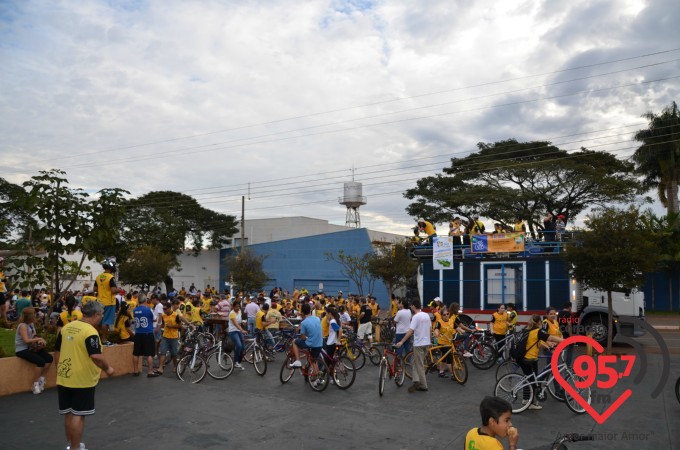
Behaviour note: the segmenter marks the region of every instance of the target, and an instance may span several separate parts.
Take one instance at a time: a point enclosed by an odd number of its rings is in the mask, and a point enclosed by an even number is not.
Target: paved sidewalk
[[[648,314],[646,317],[646,321],[652,325],[655,329],[662,330],[680,330],[680,314],[674,315]]]

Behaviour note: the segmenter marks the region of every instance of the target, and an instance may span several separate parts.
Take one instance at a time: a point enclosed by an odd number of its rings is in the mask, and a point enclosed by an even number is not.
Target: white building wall
[[[194,256],[192,252],[186,252],[179,256],[180,266],[180,270],[176,269],[171,270],[170,275],[173,279],[174,288],[179,291],[183,286],[188,290],[193,282],[196,288],[203,291],[209,285],[214,288],[219,282],[219,250],[203,250],[199,255]],[[160,288],[165,291],[164,285]]]

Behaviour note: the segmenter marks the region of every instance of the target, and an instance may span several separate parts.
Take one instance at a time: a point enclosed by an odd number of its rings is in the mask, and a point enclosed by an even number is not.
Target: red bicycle
[[[390,379],[394,378],[395,383],[399,388],[403,385],[405,377],[405,370],[402,359],[395,351],[396,347],[393,344],[389,350],[386,345],[383,351],[383,355],[380,362],[378,391],[380,396],[382,396],[384,392],[384,387],[387,375]]]

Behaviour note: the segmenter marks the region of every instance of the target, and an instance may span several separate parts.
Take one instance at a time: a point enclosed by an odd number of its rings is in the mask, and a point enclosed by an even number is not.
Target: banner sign
[[[452,237],[449,236],[433,237],[433,270],[453,270],[453,242]]]
[[[490,253],[513,252],[524,252],[524,233],[499,233],[501,234],[477,235],[471,235],[471,251],[474,253]]]

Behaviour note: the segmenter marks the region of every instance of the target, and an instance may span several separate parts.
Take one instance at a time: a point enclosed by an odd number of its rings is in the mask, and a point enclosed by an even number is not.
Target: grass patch
[[[7,357],[15,355],[15,330],[0,328],[0,357]]]

